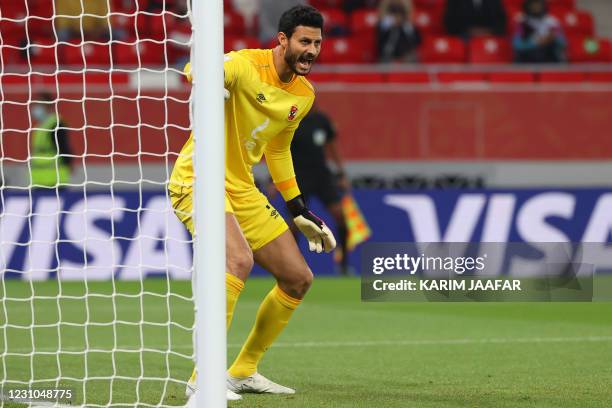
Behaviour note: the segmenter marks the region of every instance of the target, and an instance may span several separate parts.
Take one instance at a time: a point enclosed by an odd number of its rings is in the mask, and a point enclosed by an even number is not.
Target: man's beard
[[[295,75],[304,76],[310,73],[313,64],[315,59],[313,55],[308,53],[300,54],[291,52],[291,48],[288,48],[285,53],[284,59],[287,64]]]

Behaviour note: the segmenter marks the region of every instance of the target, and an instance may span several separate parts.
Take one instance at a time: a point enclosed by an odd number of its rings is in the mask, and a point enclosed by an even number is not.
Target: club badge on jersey
[[[288,121],[292,121],[296,118],[298,110],[297,104],[296,106],[295,104],[291,106],[288,116]]]

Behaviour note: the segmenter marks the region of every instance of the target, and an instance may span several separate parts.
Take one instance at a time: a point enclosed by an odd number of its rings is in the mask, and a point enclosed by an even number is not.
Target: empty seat
[[[563,28],[566,35],[581,35],[590,36],[594,35],[594,21],[591,12],[575,10],[561,10],[563,11],[553,12],[553,13],[559,20]]]
[[[369,33],[374,34],[378,21],[378,11],[375,9],[361,9],[353,12],[350,19],[350,26],[351,30],[354,34],[363,33]]]
[[[466,48],[462,40],[452,37],[439,36],[437,37],[429,37],[425,38],[420,50],[421,61],[427,63],[462,63],[466,61]]]
[[[364,54],[363,45],[357,40],[350,38],[331,38],[326,41],[320,56],[320,61],[324,63],[360,63],[365,59]]]
[[[507,63],[512,61],[513,55],[509,41],[505,39],[493,37],[478,37],[471,40],[469,44],[469,62],[474,63]]]
[[[417,9],[414,13],[414,25],[420,30],[421,34],[426,35],[440,35],[444,33],[442,10]]]
[[[331,35],[345,35],[348,31],[348,20],[346,14],[339,9],[334,9],[330,8],[320,10],[325,22],[324,27],[324,33]]]
[[[610,41],[606,39],[595,39],[587,37],[577,36],[569,38],[567,53],[570,62],[591,62],[589,63],[599,62],[603,63],[612,61],[612,53]]]

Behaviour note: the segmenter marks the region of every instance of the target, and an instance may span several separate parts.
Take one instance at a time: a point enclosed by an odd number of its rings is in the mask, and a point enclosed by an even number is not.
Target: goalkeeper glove
[[[306,207],[302,194],[287,202],[287,207],[293,217],[294,223],[307,239],[309,244],[309,250],[319,253],[332,251],[336,246],[336,241],[331,231],[322,220],[315,215]]]
[[[230,92],[226,89],[224,87],[224,99],[227,100],[230,98]]]

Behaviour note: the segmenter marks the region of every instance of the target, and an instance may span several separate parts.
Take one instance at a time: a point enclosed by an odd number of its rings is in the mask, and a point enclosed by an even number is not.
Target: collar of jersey
[[[284,89],[291,87],[295,82],[298,78],[298,77],[299,76],[294,73],[291,80],[288,82],[283,82],[280,78],[274,64],[273,55],[273,49],[270,49],[269,55],[268,58],[271,69],[273,73],[273,76],[277,86]]]

